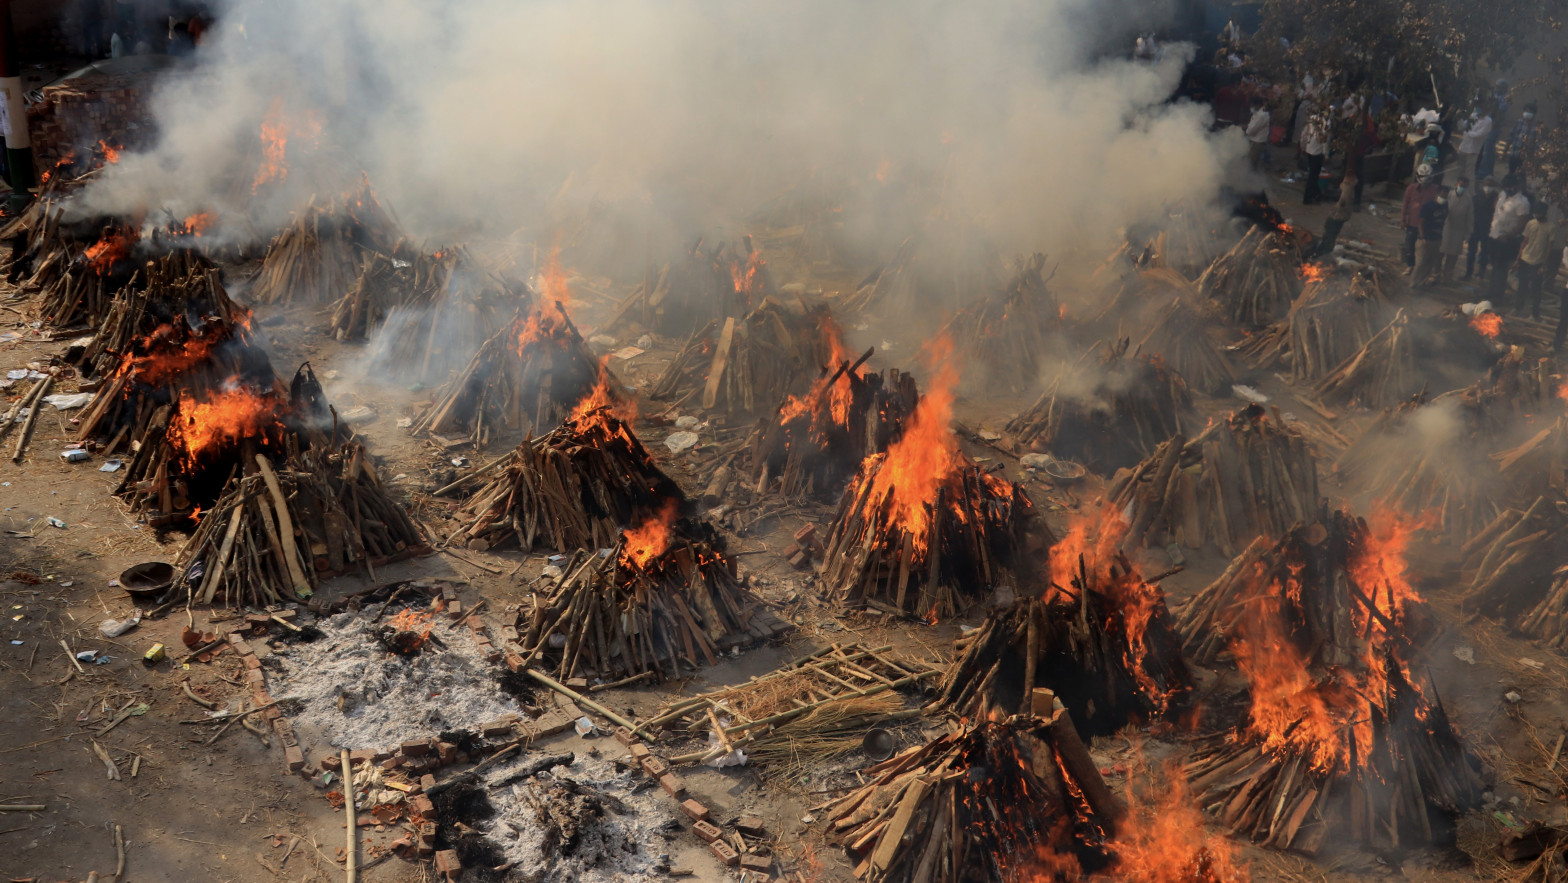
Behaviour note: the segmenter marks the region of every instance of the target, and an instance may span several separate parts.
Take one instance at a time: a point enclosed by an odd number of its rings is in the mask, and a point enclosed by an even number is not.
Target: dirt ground
[[[130,564],[175,558],[182,536],[162,536],[141,524],[111,495],[117,476],[99,470],[101,458],[70,465],[56,454],[74,435],[69,414],[44,413],[24,463],[0,465],[0,593],[6,612],[0,643],[0,803],[44,803],[42,813],[0,812],[0,879],[78,880],[115,871],[115,826],[126,838],[126,880],[338,880],[343,818],[308,781],[285,773],[280,748],[236,727],[209,744],[213,732],[180,685],[217,699],[244,693],[242,665],[228,654],[207,663],[183,660],[182,627],[223,631],[219,611],[179,609],[113,640],[99,636],[99,623],[131,614],[132,602],[110,583]],[[1445,627],[1427,648],[1430,670],[1450,714],[1496,769],[1496,803],[1460,823],[1459,847],[1441,847],[1378,855],[1343,846],[1311,859],[1243,848],[1255,879],[1300,881],[1404,877],[1423,881],[1493,878],[1505,872],[1488,848],[1504,818],[1563,820],[1564,766],[1547,763],[1568,718],[1568,664],[1553,652],[1457,614],[1452,555],[1425,548],[1414,559],[1423,591],[1444,614]],[[847,640],[883,645],[935,662],[951,658],[951,638],[979,618],[930,626],[835,614],[815,603],[809,581],[776,554],[803,520],[826,526],[832,511],[816,506],[775,520],[761,533],[731,541],[763,599],[798,627],[786,643],[725,660],[685,683],[613,691],[607,704],[646,717],[670,694],[743,681],[816,647]],[[452,455],[482,462],[506,449],[440,451],[395,426],[428,391],[375,387],[360,369],[360,350],[326,339],[319,314],[262,312],[257,316],[280,373],[310,360],[339,411],[368,404],[378,415],[360,427],[394,487],[414,494],[450,480]],[[850,879],[842,854],[804,820],[866,761],[859,757],[843,769],[816,771],[796,781],[764,781],[754,769],[698,769],[686,775],[693,790],[721,816],[756,810],[776,837],[782,867],[807,879]],[[543,556],[465,551],[433,556],[330,582],[321,593],[328,599],[400,578],[432,575],[466,582],[465,600],[488,599],[487,620],[498,629],[505,607],[523,598],[544,563]],[[1006,475],[1023,481],[1057,527],[1092,495],[1092,485],[1062,492],[1023,474],[1015,461],[985,447],[972,447],[973,456],[1002,462]],[[1130,756],[1180,753],[1182,736],[1162,744],[1146,732],[1129,732],[1094,745],[1113,785],[1121,786]],[[44,340],[16,307],[3,307],[20,339],[0,344],[0,369],[19,368],[61,352],[64,342]],[[1379,213],[1360,212],[1344,233],[1392,255],[1398,249],[1397,202],[1379,198]],[[1175,602],[1204,587],[1226,564],[1218,555],[1195,555],[1163,584]],[[960,399],[956,416],[974,428],[995,428],[1030,402]],[[656,442],[670,427],[645,419],[644,440],[688,490],[703,486],[700,471]],[[647,386],[678,341],[662,341],[647,354],[611,366],[633,387]],[[1270,188],[1292,223],[1319,229],[1326,207],[1299,207],[1299,189],[1276,180]],[[369,866],[362,878],[375,883],[432,879],[429,867],[389,858]],[[690,836],[664,848],[706,880],[725,876]],[[1473,298],[1458,287],[1412,301],[1424,313]],[[899,737],[911,742],[941,727],[936,721],[906,725]],[[140,657],[155,642],[169,647],[170,660],[148,667]],[[1279,377],[1248,378],[1267,395],[1284,396]],[[541,747],[593,748],[570,732]],[[1234,400],[1205,400],[1202,407],[1217,415],[1237,406]],[[1147,553],[1146,573],[1170,567],[1163,554]],[[94,742],[112,757],[120,777],[111,780]],[[588,300],[584,326],[612,302]],[[78,666],[71,653],[96,650],[100,659]],[[282,855],[294,834],[304,839],[285,863]],[[105,731],[119,712],[147,708]],[[867,329],[858,344],[879,343],[878,329]],[[894,353],[912,354],[918,342],[901,340]],[[1454,654],[1470,647],[1473,665]]]

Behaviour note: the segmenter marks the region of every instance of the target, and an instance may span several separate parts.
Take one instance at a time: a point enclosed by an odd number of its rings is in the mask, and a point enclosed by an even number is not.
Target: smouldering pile
[[[1465,595],[1464,608],[1510,623],[1513,627],[1558,649],[1568,646],[1568,580],[1561,572],[1560,563],[1568,558],[1568,506],[1558,498],[1540,497],[1524,510],[1510,508],[1462,548],[1464,574],[1472,575]]]
[[[416,417],[412,431],[448,434],[463,431],[481,443],[504,432],[521,434],[532,429],[552,427],[568,416],[578,404],[598,389],[611,398],[619,398],[619,384],[589,348],[559,301],[531,309],[526,316],[519,314],[508,325],[485,341],[464,367],[438,390],[432,403]]]
[[[1123,547],[1159,546],[1178,541],[1193,549],[1212,544],[1229,556],[1260,535],[1278,536],[1298,522],[1312,518],[1320,502],[1315,461],[1305,438],[1257,405],[1251,405],[1210,426],[1189,442],[1183,435],[1170,439],[1132,470],[1118,476],[1109,489],[1108,499],[1117,509],[1129,512],[1130,527]]]
[[[447,543],[481,550],[515,544],[523,550],[548,549],[607,548],[615,544],[620,529],[632,526],[672,502],[684,504],[682,490],[658,468],[627,422],[609,408],[590,408],[568,418],[546,435],[522,442],[510,455],[470,478],[486,481],[454,515],[459,526],[448,538]]]
[[[1299,247],[1289,234],[1269,231],[1260,226],[1254,226],[1227,252],[1206,269],[1197,284],[1203,295],[1218,304],[1224,317],[1230,322],[1245,327],[1263,327],[1280,318],[1302,291],[1303,281],[1299,271],[1302,258]]]
[[[97,326],[97,332],[85,349],[79,362],[85,375],[108,376],[119,366],[121,356],[161,326],[174,323],[178,317],[215,316],[230,324],[246,325],[249,321],[249,312],[231,301],[219,279],[220,272],[205,260],[189,252],[177,252],[148,263],[144,269],[145,280],[139,285],[128,285],[118,291]]]
[[[318,207],[314,202],[297,214],[290,226],[273,238],[249,293],[252,302],[318,305],[332,303],[343,297],[355,285],[368,252],[387,253],[397,238],[395,226],[366,184],[353,194]]]
[[[135,263],[131,252],[137,244],[138,234],[124,222],[109,221],[104,223],[97,241],[89,245],[54,278],[43,286],[38,306],[40,317],[46,324],[62,328],[86,324],[95,325],[103,319],[117,290],[133,281]],[[203,260],[202,265],[212,266]]]
[[[985,366],[988,385],[1018,392],[1033,388],[1043,363],[1052,350],[1052,336],[1063,327],[1062,307],[1050,291],[1043,270],[1047,259],[1044,254],[1036,253],[1028,259],[1018,261],[1011,279],[1004,288],[989,296],[974,300],[954,314],[943,330],[965,354],[966,361]]]
[[[428,551],[423,536],[406,512],[386,494],[363,447],[355,443],[333,448],[318,444],[304,450],[290,442],[277,470],[267,456],[258,452],[229,485],[179,554],[178,564],[183,569],[174,587],[186,590],[191,601],[210,604],[219,597],[231,606],[262,606],[309,597],[322,578],[363,567],[373,579],[375,565]]]
[[[1258,541],[1182,611],[1178,624],[1195,659],[1216,659],[1221,648],[1228,649],[1248,683],[1248,718],[1232,732],[1212,739],[1187,765],[1193,789],[1226,827],[1269,847],[1313,852],[1330,836],[1347,836],[1379,850],[1435,840],[1431,812],[1457,815],[1478,806],[1486,784],[1481,764],[1450,723],[1433,686],[1415,675],[1420,657],[1413,644],[1425,631],[1426,610],[1405,575],[1404,549],[1411,528],[1396,521],[1374,531],[1360,520],[1339,512],[1286,533],[1276,545]]]
[[[542,664],[562,680],[577,677],[617,679],[652,671],[659,679],[683,677],[682,663],[692,668],[714,664],[721,653],[770,638],[788,629],[767,611],[736,575],[735,563],[707,540],[693,538],[669,507],[626,532],[610,554],[579,550],[563,568],[563,572],[517,620],[520,649],[514,649],[506,662],[513,669]]]
[[[1362,350],[1380,329],[1386,326],[1388,304],[1383,294],[1375,271],[1369,269],[1346,276],[1335,274],[1312,279],[1292,305],[1284,320],[1256,335],[1241,348],[1254,368],[1268,368],[1288,363],[1292,383],[1314,383]]]
[[[1091,377],[1095,387],[1086,391],[1064,391],[1063,380],[1068,380],[1067,390],[1076,390],[1080,378],[1070,370],[1066,378],[1058,377],[1032,407],[1007,423],[1006,430],[1021,449],[1048,451],[1056,456],[1085,463],[1104,473],[1137,463],[1164,441],[1185,431],[1195,418],[1191,396],[1183,379],[1157,356],[1127,355],[1129,341],[1125,338],[1107,349]]]
[[[964,456],[947,426],[955,377],[945,371],[917,406],[900,439],[882,453],[868,457],[844,493],[826,540],[825,566],[818,576],[824,591],[842,603],[869,606],[899,615],[946,618],[973,605],[1006,577],[1034,512],[1023,488],[994,477]]]
[[[1185,297],[1173,297],[1162,307],[1156,308],[1144,334],[1136,343],[1136,352],[1160,357],[1178,373],[1193,390],[1212,395],[1227,389],[1235,382],[1235,371],[1208,335],[1211,324]],[[1176,275],[1171,271],[1147,271],[1139,276],[1146,281],[1152,275],[1166,279]],[[1162,282],[1150,282],[1162,288],[1170,287]],[[1176,277],[1183,286],[1191,285]]]
[[[428,255],[399,242],[386,254],[375,252],[369,254],[352,285],[334,305],[328,332],[337,340],[364,340],[396,309],[427,309],[446,292],[458,259],[458,252],[454,249]]]
[[[1108,734],[1131,722],[1151,722],[1176,712],[1190,681],[1162,590],[1142,577],[1117,547],[1123,531],[1118,517],[1112,513],[1097,526],[1091,539],[1088,520],[1082,521],[1050,550],[1050,584],[1042,595],[990,612],[980,628],[960,639],[962,653],[942,683],[938,700],[966,719],[986,719],[995,713],[1028,712],[1036,686],[1052,690],[1087,732]]]
[[[831,363],[836,354],[837,327],[825,309],[802,311],[769,298],[740,317],[711,320],[690,337],[649,390],[652,398],[735,415],[756,415],[801,391],[822,365]]]
[[[915,267],[918,258],[921,234],[911,234],[900,244],[891,260],[875,269],[860,281],[853,293],[845,297],[837,304],[846,315],[863,314],[879,310],[888,303],[903,304],[913,303]]]
[[[1002,722],[982,722],[938,738],[866,770],[867,784],[838,801],[827,812],[832,837],[846,847],[857,878],[873,883],[917,880],[932,883],[1050,879],[1061,869],[1097,868],[1108,863],[1110,850],[1107,842],[1124,811],[1105,784],[1065,710],[1046,711],[1044,718],[1015,717]]]
[[[624,320],[636,321],[646,328],[673,335],[688,334],[711,324],[716,328],[723,325],[725,319],[746,317],[776,295],[766,262],[748,234],[740,245],[724,242],[710,248],[704,240],[697,241],[682,259],[664,267],[655,280],[649,279],[639,284],[621,304],[603,330],[609,330]]]
[[[1415,346],[1405,311],[1401,308],[1387,325],[1377,332],[1358,350],[1320,378],[1313,389],[1314,395],[1326,402],[1355,403],[1367,408],[1380,408],[1393,406],[1423,391],[1429,382],[1428,374],[1420,370],[1416,362]]]

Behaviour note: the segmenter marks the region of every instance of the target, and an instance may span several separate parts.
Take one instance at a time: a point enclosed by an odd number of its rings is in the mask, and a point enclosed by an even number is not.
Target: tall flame
[[[546,304],[558,304],[563,313],[569,313],[573,298],[567,275],[560,262],[560,246],[558,242],[552,248],[544,268],[540,271],[538,280],[543,300]]]
[[[319,114],[313,110],[307,110],[290,117],[283,97],[277,96],[271,103],[260,125],[260,136],[262,148],[262,158],[252,185],[252,193],[257,192],[265,184],[276,181],[281,183],[287,176],[287,146],[291,138],[298,138],[312,144],[319,138],[323,128],[322,120]]]
[[[198,399],[187,393],[181,395],[174,418],[170,424],[170,439],[183,454],[185,464],[195,466],[200,456],[208,451],[234,444],[246,438],[265,438],[265,429],[278,422],[283,409],[280,399],[276,395],[256,393],[239,384],[238,378],[230,378],[222,389],[205,398]]]
[[[1246,865],[1238,859],[1235,846],[1227,838],[1211,833],[1178,765],[1173,764],[1160,774],[1147,776],[1152,786],[1162,789],[1158,794],[1139,794],[1129,787],[1126,793],[1128,815],[1119,825],[1115,843],[1116,861],[1112,871],[1115,878],[1140,883],[1242,883],[1250,878]]]
[[[833,426],[847,426],[854,403],[854,389],[851,371],[838,374],[838,368],[846,363],[853,364],[856,357],[844,345],[841,328],[831,315],[824,312],[819,321],[819,329],[829,350],[828,373],[814,381],[812,388],[802,396],[790,396],[780,408],[779,423],[784,424],[805,416],[811,416],[813,434],[821,435],[826,430],[829,420]],[[852,374],[857,377],[863,369],[856,369]],[[829,388],[829,381],[837,378]]]
[[[673,533],[673,526],[679,514],[678,500],[671,498],[665,500],[658,512],[650,516],[637,526],[624,530],[619,559],[620,564],[645,571],[649,564],[662,556],[668,551]]]
[[[98,147],[106,164],[117,164],[120,158],[122,149],[103,140],[98,140]]]
[[[116,263],[129,257],[134,238],[130,233],[117,227],[105,228],[99,240],[85,250],[84,256],[88,266],[97,274],[101,276],[110,271]]]

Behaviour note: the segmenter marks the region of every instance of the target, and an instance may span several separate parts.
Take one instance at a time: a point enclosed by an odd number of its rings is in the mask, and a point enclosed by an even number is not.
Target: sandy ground
[[[99,622],[131,613],[129,598],[108,584],[128,565],[174,558],[181,536],[161,537],[135,521],[110,494],[116,476],[98,471],[101,459],[67,465],[55,454],[73,435],[68,422],[49,411],[40,422],[25,463],[0,465],[0,578],[5,613],[0,644],[0,802],[46,803],[42,813],[0,813],[0,878],[78,879],[115,870],[114,826],[128,840],[126,880],[332,880],[343,874],[333,861],[343,838],[341,815],[305,780],[284,773],[280,750],[236,728],[209,746],[211,728],[183,722],[201,717],[179,684],[216,700],[242,694],[240,663],[225,654],[209,664],[179,660],[183,610],[110,641],[97,635]],[[1453,611],[1455,587],[1444,549],[1418,555],[1422,586],[1448,623],[1428,648],[1430,668],[1450,713],[1497,769],[1497,812],[1552,819],[1562,817],[1563,778],[1546,763],[1567,718],[1568,664],[1548,650],[1506,635],[1491,622],[1467,622]],[[831,641],[886,643],[932,661],[948,658],[958,621],[930,627],[835,615],[812,601],[809,582],[775,554],[803,519],[825,526],[832,512],[819,506],[778,520],[758,534],[733,541],[744,568],[757,574],[759,593],[799,628],[784,645],[754,650],[705,670],[687,683],[615,691],[606,701],[619,711],[647,715],[668,695],[742,680]],[[450,456],[490,457],[505,450],[441,452],[395,427],[426,393],[357,384],[359,351],[324,338],[319,317],[300,311],[278,317],[262,311],[260,322],[281,373],[308,359],[325,379],[338,410],[370,404],[379,416],[361,428],[396,488],[412,492],[445,483]],[[827,771],[796,781],[766,781],[752,768],[690,771],[690,787],[724,819],[746,809],[763,814],[785,868],[822,879],[848,879],[843,856],[804,821],[847,770]],[[1475,862],[1455,847],[1434,847],[1386,856],[1343,847],[1309,860],[1243,848],[1256,879],[1301,881],[1396,877],[1454,881],[1496,875],[1496,862]],[[499,612],[521,599],[544,563],[541,556],[463,552],[461,557],[438,555],[381,570],[374,584],[411,576],[439,576],[466,582],[469,601],[487,598],[492,629],[501,624]],[[1400,231],[1386,220],[1398,203],[1379,199],[1380,214],[1359,213],[1344,234],[1394,253]],[[971,426],[996,428],[1029,401],[961,398],[956,415]],[[1185,598],[1219,573],[1225,562],[1215,555],[1192,555],[1185,569],[1164,582],[1173,599]],[[19,322],[20,341],[0,344],[0,368],[16,368],[62,349]],[[1130,731],[1094,747],[1116,786],[1126,761],[1149,734]],[[1065,494],[1030,480],[1030,491],[1059,527],[1093,488]],[[1291,222],[1319,230],[1327,207],[1300,207],[1298,190],[1276,180],[1270,188]],[[664,341],[652,353],[613,367],[634,387],[649,383],[675,342]],[[669,428],[647,425],[648,444],[688,489],[702,487],[700,470],[654,443]],[[1485,856],[1498,824],[1491,810],[1461,823],[1460,842]],[[723,875],[689,835],[665,847],[704,880]],[[391,858],[364,872],[372,883],[430,879],[428,869]],[[1458,288],[1414,301],[1424,313],[1472,298]],[[322,590],[329,598],[373,585],[366,577],[344,577]],[[169,645],[176,658],[149,668],[139,658],[155,641]],[[608,743],[567,734],[544,746],[582,751]],[[77,669],[60,642],[74,651],[97,650],[110,661]],[[123,778],[112,781],[90,745],[95,740],[114,758]],[[95,736],[122,708],[147,702],[147,711]],[[305,839],[276,878],[263,862],[278,865],[293,834]],[[222,630],[214,611],[197,610],[193,622],[205,630]],[[1267,394],[1284,392],[1277,377],[1250,378]],[[1205,400],[1208,413],[1225,413],[1237,402]],[[1150,754],[1179,752],[1178,743],[1144,745]],[[1149,571],[1169,567],[1162,554],[1148,554]],[[1455,657],[1460,646],[1473,649],[1473,666]],[[1022,478],[1016,463],[1003,457],[1007,475]],[[921,737],[917,723],[900,734],[909,741]],[[1524,696],[1516,706],[1503,699],[1510,689]],[[973,455],[996,459],[998,453],[979,447]]]

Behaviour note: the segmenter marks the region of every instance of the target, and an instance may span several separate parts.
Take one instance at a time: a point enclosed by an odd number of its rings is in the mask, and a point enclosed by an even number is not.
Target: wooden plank
[[[728,363],[737,321],[731,316],[725,322],[711,362],[703,397],[703,408],[708,409],[715,407],[718,390]]]
[[[901,801],[891,820],[883,832],[871,857],[871,867],[878,872],[884,872],[890,865],[902,840],[905,831],[914,813],[929,787],[930,783],[925,778],[917,778],[905,792]]]

